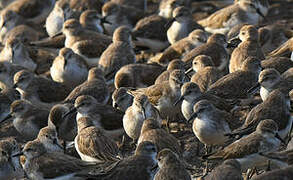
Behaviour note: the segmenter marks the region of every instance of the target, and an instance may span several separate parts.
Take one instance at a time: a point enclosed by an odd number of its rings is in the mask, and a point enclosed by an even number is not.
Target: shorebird
[[[70,89],[68,88],[64,85],[43,77],[35,75],[35,74],[27,70],[21,70],[14,75],[14,88],[15,88],[20,92],[22,99],[25,99],[30,101],[33,103],[41,104],[44,103],[51,103],[60,101],[64,100],[66,96],[70,93]]]
[[[166,18],[172,18],[172,13],[175,8],[179,6],[184,6],[188,7],[189,4],[190,6],[190,0],[162,0],[161,2],[160,0],[159,11],[159,15]]]
[[[136,142],[140,135],[142,126],[144,121],[148,118],[152,118],[156,120],[160,125],[162,121],[162,120],[157,109],[150,103],[147,96],[143,94],[138,94],[134,96],[134,97],[132,105],[126,110],[124,115],[123,118],[123,126],[126,133],[129,137],[133,139],[133,142]]]
[[[237,72],[230,73],[224,76],[211,85],[207,91],[207,93],[213,94],[222,98],[230,99],[241,98],[245,98],[249,95],[247,92],[250,88],[254,86],[258,79],[259,74],[262,68],[261,66],[261,62],[257,59],[253,57],[249,57],[243,62],[241,66],[241,70],[235,71]]]
[[[165,18],[158,15],[153,15],[146,17],[138,21],[133,29],[132,35],[137,39],[132,42],[137,46],[140,46],[149,48],[151,52],[158,52],[168,47],[169,43],[167,39],[167,32],[168,28],[165,25],[167,24],[168,20]]]
[[[114,161],[120,159],[117,157],[119,152],[117,144],[109,137],[107,135],[103,129],[98,127],[95,127],[93,123],[90,118],[86,117],[82,117],[77,120],[78,132],[77,136],[75,138],[75,148],[82,160],[90,162],[99,162]]]
[[[247,116],[243,125],[238,129],[234,131],[233,131],[232,135],[235,134],[244,135],[249,133],[253,131],[259,123],[261,120],[270,118],[271,119],[278,125],[279,133],[280,137],[285,138],[287,137],[290,130],[292,126],[292,122],[293,120],[290,115],[290,107],[291,109],[289,95],[285,95],[278,90],[273,90],[269,95],[267,99],[265,100],[260,104],[256,106],[251,110]]]
[[[45,21],[47,17],[53,8],[55,4],[55,0],[37,0],[31,1],[23,0],[19,0],[11,3],[4,9],[13,11],[23,17],[28,21],[32,22],[36,24],[39,24]]]
[[[139,20],[139,17],[143,17],[140,15],[136,13],[141,11],[134,8],[120,5],[112,1],[109,1],[103,5],[102,12],[103,18],[109,22],[111,23],[109,23],[104,25],[106,33],[109,35],[113,35],[114,31],[119,27],[121,26],[125,26],[131,29],[133,28],[133,25],[131,25],[137,23],[135,22],[131,22],[129,15],[130,15],[133,13],[134,15],[138,15],[137,20]]]
[[[147,11],[147,0],[110,0],[113,2],[117,3],[121,5],[135,7],[135,8],[139,8],[141,10]]]
[[[154,178],[154,180],[161,180],[174,179],[187,180],[191,180],[191,177],[188,172],[184,167],[184,166],[180,161],[177,154],[176,154],[169,149],[164,149],[158,152],[157,158],[158,162],[159,170],[156,174]]]
[[[267,69],[271,68],[275,69],[281,74],[283,75],[281,76],[287,80],[283,73],[290,69],[292,66],[293,68],[293,62],[290,58],[284,57],[268,57],[270,58],[266,58],[263,62],[262,60],[261,63],[263,69]]]
[[[17,64],[31,71],[35,71],[37,68],[37,64],[31,58],[28,50],[24,44],[19,40],[17,39],[11,38],[6,41],[5,46],[1,52],[0,55],[1,56],[0,61],[3,62],[10,62],[14,64]]]
[[[19,179],[23,177],[24,176],[24,172],[20,164],[19,159],[18,157],[13,157],[14,154],[20,151],[20,146],[14,138],[9,138],[7,139],[2,139],[0,142],[0,178],[3,179]]]
[[[155,84],[159,84],[165,81],[168,81],[170,76],[170,74],[172,71],[177,69],[178,70],[185,70],[184,63],[179,59],[175,59],[171,60],[167,67],[167,70],[161,73],[156,79]]]
[[[188,120],[191,116],[193,112],[193,108],[195,104],[201,100],[208,100],[212,103],[218,108],[222,110],[225,110],[229,112],[233,107],[233,102],[226,101],[226,100],[209,93],[201,92],[198,85],[192,82],[186,82],[181,88],[181,94],[174,104],[175,105],[179,104],[182,100],[181,111],[186,120]]]
[[[261,152],[262,153],[272,152],[277,150],[282,142],[284,142],[280,137],[278,133],[278,127],[274,120],[269,119],[265,119],[260,122],[257,126],[256,130],[252,133],[242,138],[227,146],[223,149],[216,152],[212,154],[207,155],[202,158],[207,159],[235,159],[240,163],[242,172],[246,171],[249,168],[261,166],[266,164],[266,158],[258,154]]]
[[[138,145],[139,144],[145,141],[149,141],[153,143],[154,143],[157,148],[158,152],[159,152],[164,149],[167,148],[171,150],[181,157],[182,150],[181,149],[177,139],[172,135],[167,132],[163,129],[162,130],[161,125],[156,119],[152,118],[148,118],[143,121],[143,123],[138,141]]]
[[[97,179],[106,180],[122,180],[120,179],[137,180],[137,177],[138,178],[142,180],[146,180],[153,179],[157,171],[157,159],[156,161],[157,150],[154,144],[146,141],[138,145],[136,149],[135,154],[119,161],[118,162],[115,166],[108,171],[102,174],[92,175],[86,175],[86,177]]]
[[[34,141],[38,141],[42,143],[45,148],[47,152],[63,152],[63,148],[64,149],[60,144],[58,140],[56,129],[49,126],[47,126],[40,129],[40,130],[37,137]]]
[[[54,60],[52,65],[50,69],[50,74],[53,80],[57,82],[65,84],[69,87],[75,87],[85,81],[87,77],[88,73],[88,68],[87,64],[84,59],[80,56],[74,53],[71,49],[67,48],[62,48],[59,52],[59,54]]]
[[[206,55],[211,57],[216,67],[221,71],[225,69],[228,63],[228,54],[225,48],[226,48],[227,45],[226,38],[224,35],[220,34],[213,34],[208,38],[207,43],[204,44],[192,50],[183,57],[182,61],[186,63],[191,64],[193,59],[197,56],[200,55]]]
[[[153,64],[132,64],[126,65],[120,68],[115,75],[114,82],[115,88],[117,89],[121,87],[127,87],[140,88],[147,87],[153,85],[157,77],[163,72],[164,69],[165,68],[155,63],[151,63]]]
[[[73,10],[70,7],[70,2],[67,0],[60,0],[56,2],[54,7],[53,9],[48,16],[45,23],[46,30],[50,38],[62,32],[63,23],[68,19],[70,19],[74,14]]]
[[[180,6],[173,10],[172,14],[173,18],[167,23],[172,25],[168,28],[167,34],[168,40],[170,44],[173,44],[178,41],[188,36],[189,33],[196,29],[202,29],[202,27],[193,20],[192,15],[189,9],[183,6]]]
[[[289,91],[293,88],[293,83],[283,78],[277,70],[270,68],[268,69],[264,69],[264,70],[260,72],[258,79],[258,83],[255,84],[249,91],[249,93],[253,94],[260,86],[260,95],[263,101],[267,99],[269,95],[272,91],[277,89],[279,90],[286,95],[288,95]]]
[[[108,100],[109,102],[110,94],[109,89],[108,89],[105,78],[103,77],[103,73],[99,68],[95,67],[94,67],[89,70],[87,80],[78,86],[74,88],[71,92],[63,102],[66,103],[74,103],[74,102],[78,96],[85,95],[89,95],[95,98],[99,103],[103,104],[107,104]]]
[[[190,117],[188,121],[190,121],[194,119],[192,128],[193,132],[196,136],[205,146],[222,145],[226,143],[229,137],[228,137],[224,135],[231,132],[231,130],[228,123],[226,119],[227,116],[226,113],[221,111],[215,107],[212,103],[207,100],[201,100],[194,105],[193,109],[193,113]]]
[[[281,45],[276,49],[269,53],[268,56],[273,57],[288,57],[292,59],[293,59],[292,50],[293,52],[293,38],[290,38],[290,39],[286,41],[286,42]]]
[[[185,81],[185,75],[184,71],[180,70],[175,70],[170,73],[169,81],[166,81],[160,84],[156,84],[148,87],[146,88],[142,88],[135,91],[130,92],[136,94],[142,93],[142,94],[146,95],[151,103],[159,110],[159,114],[160,114],[162,118],[168,118],[166,117],[173,118],[178,113],[180,113],[180,106],[172,106],[175,102],[180,96],[180,89],[182,85]]]
[[[105,20],[99,15],[98,11],[92,10],[86,10],[81,14],[79,19],[80,23],[84,29],[85,29],[97,32],[102,33],[104,32],[103,25],[103,23],[110,23]]]
[[[198,55],[200,56],[195,57],[192,62],[192,67],[188,70],[185,72],[188,73],[192,71],[192,70],[196,73],[194,74],[193,74],[190,81],[196,83],[199,87],[202,92],[204,92],[214,83],[223,76],[223,74],[219,69],[215,67],[213,62],[210,56],[202,55]]]
[[[125,26],[123,26],[116,29],[113,35],[113,43],[108,46],[107,48],[102,54],[98,63],[98,67],[100,67],[103,71],[105,75],[106,76],[110,76],[110,74],[115,74],[123,65],[132,64],[130,63],[135,63],[136,59],[131,40],[131,30]]]
[[[233,159],[229,159],[227,160],[226,160],[221,164],[218,166],[210,173],[206,176],[205,175],[204,180],[211,180],[215,179],[220,180],[243,180],[241,169],[241,165],[240,164],[237,160]]]
[[[5,88],[1,90],[0,97],[0,122],[5,118],[7,117],[10,111],[10,107],[11,103],[12,103],[16,100],[20,99],[20,94],[17,90],[9,88]]]
[[[88,117],[92,119],[95,126],[105,129],[107,132],[111,133],[111,136],[116,137],[120,136],[124,131],[122,127],[123,125],[122,121],[123,117],[123,114],[119,111],[110,106],[105,105],[98,102],[94,97],[87,95],[81,95],[75,100],[74,107],[68,111],[65,115],[64,113],[63,118],[67,117],[70,114],[77,112],[76,119],[77,120],[81,117]]]
[[[13,155],[13,157],[24,155],[26,159],[23,169],[24,169],[28,178],[33,179],[51,179],[58,178],[66,180],[80,180],[84,178],[76,177],[75,176],[78,172],[82,172],[88,170],[97,166],[97,163],[83,161],[74,157],[65,154],[61,152],[48,152],[41,142],[35,141],[29,141],[24,147],[22,151]]]
[[[24,69],[25,68],[19,65],[13,64],[9,62],[0,62],[0,75],[1,89],[8,88],[12,88],[14,84],[13,82],[14,74],[18,72],[19,71]]]
[[[7,120],[12,117],[13,117],[13,124],[16,130],[27,140],[31,140],[36,138],[38,134],[40,129],[46,126],[48,117],[49,111],[40,108],[35,106],[29,102],[24,100],[17,100],[12,103],[10,107],[10,111],[6,118],[1,122],[3,122]]]
[[[242,42],[235,48],[231,55],[229,67],[229,73],[234,72],[240,69],[241,69],[241,65],[246,58],[251,57],[255,57],[260,60],[264,60],[265,58],[260,45],[258,42],[258,32],[256,28],[254,26],[250,25],[246,25],[241,28],[239,35],[239,38]]]
[[[128,93],[128,89],[124,87],[119,87],[121,88],[115,89],[115,90],[112,94],[112,103],[113,107],[123,112],[124,112],[128,109],[127,108],[131,106],[133,102],[133,96]]]
[[[184,55],[191,51],[193,49],[207,42],[207,37],[206,33],[203,30],[199,29],[195,29],[197,30],[192,31],[188,36],[178,41],[171,45],[160,54],[159,55],[160,57],[154,62],[158,62],[160,64],[164,65],[168,64],[171,60],[178,58],[184,57]]]
[[[78,21],[74,19],[70,19],[66,21],[65,21],[63,25],[63,33],[66,37],[65,42],[65,47],[70,48],[77,54],[78,54],[84,58],[89,66],[96,66],[103,51],[110,45],[112,41],[111,38],[103,34],[92,31],[91,31],[84,29]]]
[[[211,33],[216,33],[227,34],[230,29],[237,24],[246,23],[254,25],[259,23],[260,19],[265,17],[264,16],[266,15],[268,8],[268,4],[267,2],[265,6],[260,6],[259,0],[256,1],[252,0],[237,0],[231,5],[217,11],[208,17],[202,20],[198,21],[198,23],[204,27],[206,31],[210,32]]]

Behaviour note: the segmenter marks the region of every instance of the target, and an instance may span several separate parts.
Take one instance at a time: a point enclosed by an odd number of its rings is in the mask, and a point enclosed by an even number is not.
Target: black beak
[[[258,83],[255,85],[246,92],[250,94],[251,94],[251,95],[255,93],[257,92],[255,91],[258,91],[261,85],[259,84],[261,83]]]
[[[239,38],[239,36],[237,36],[233,38],[228,42],[227,47],[228,48],[235,48],[242,42]]]
[[[177,19],[173,18],[167,22],[164,27],[167,28],[169,28],[172,24],[175,20],[176,22],[176,20]]]
[[[12,157],[17,157],[25,154],[23,152],[19,152],[19,153],[12,155]]]
[[[64,149],[60,144],[59,144],[57,139],[54,139],[53,142],[53,144],[57,145],[59,148]]]
[[[0,123],[2,123],[6,121],[12,117],[11,113],[9,113]]]
[[[15,83],[12,88],[14,89],[18,87],[17,84],[18,83]]]
[[[265,17],[263,13],[261,12],[259,8],[256,8],[256,12],[262,17],[265,19]]]
[[[75,107],[74,107],[62,116],[63,119],[67,117],[69,115],[73,113],[77,112],[77,108]]]
[[[184,99],[184,96],[180,96],[180,98],[172,105],[175,106],[179,103]]]
[[[277,134],[276,132],[275,137],[280,140],[283,144],[286,144],[286,142],[280,137],[278,133]]]
[[[195,111],[187,121],[189,123],[194,119],[197,117],[197,113]]]
[[[106,20],[107,18],[107,16],[103,16],[105,17],[101,18],[101,24],[108,24],[112,25],[112,23]]]

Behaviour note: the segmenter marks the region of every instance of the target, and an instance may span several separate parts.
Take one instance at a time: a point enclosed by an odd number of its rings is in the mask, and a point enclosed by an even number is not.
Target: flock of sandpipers
[[[288,20],[293,19],[293,3],[289,0],[272,1],[266,0],[230,0],[214,1],[192,0],[0,0],[0,49],[0,180],[20,179],[43,180],[43,179],[76,180],[96,179],[101,180],[182,180],[200,179],[209,180],[239,180],[243,179],[266,180],[293,180],[293,152],[291,104],[293,97],[293,31]]]

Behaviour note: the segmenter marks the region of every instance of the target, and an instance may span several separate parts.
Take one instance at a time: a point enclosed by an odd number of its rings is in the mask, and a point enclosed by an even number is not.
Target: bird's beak
[[[107,18],[107,16],[103,16],[105,17],[101,18],[101,24],[108,24],[112,25],[112,23],[106,20]]]
[[[64,147],[59,144],[57,139],[54,139],[53,142],[53,144],[57,145],[59,148],[64,149]]]
[[[12,117],[12,113],[9,113],[0,123],[2,123],[6,121]]]
[[[175,106],[179,103],[184,99],[184,95],[180,96],[180,98],[172,105]]]
[[[165,25],[165,28],[169,28],[172,24],[175,20],[176,22],[176,18],[172,18],[172,19],[168,21]]]
[[[193,119],[195,119],[197,117],[197,113],[195,111],[188,120],[187,120],[189,124]]]
[[[75,107],[74,107],[62,116],[63,119],[69,115],[73,113],[77,112],[77,108]]]
[[[259,84],[261,83],[258,83],[255,85],[246,92],[250,94],[251,94],[251,95],[255,93],[257,92],[255,91],[258,91],[261,85]]]
[[[275,137],[280,140],[283,144],[286,144],[286,142],[280,137],[278,133],[277,134],[276,132]]]

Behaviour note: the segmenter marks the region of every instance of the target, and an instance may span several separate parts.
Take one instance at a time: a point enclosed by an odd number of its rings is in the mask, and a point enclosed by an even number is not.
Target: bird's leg
[[[267,166],[266,171],[271,171],[271,161],[269,159],[268,162]]]
[[[203,176],[204,178],[208,173],[208,160],[206,160],[205,165],[205,170]],[[205,144],[205,147],[206,155],[210,154],[209,153],[210,147],[209,146]]]

